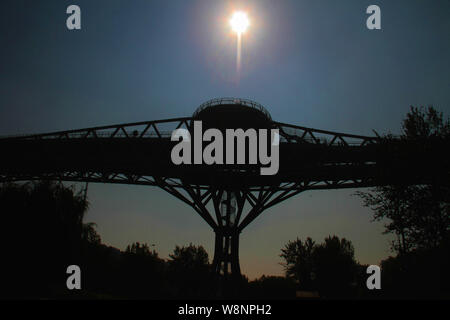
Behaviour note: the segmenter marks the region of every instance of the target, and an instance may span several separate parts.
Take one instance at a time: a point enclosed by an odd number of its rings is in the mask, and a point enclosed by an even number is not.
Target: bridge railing
[[[373,137],[335,132],[310,128],[277,122],[273,122],[280,130],[281,141],[291,142],[320,144],[324,145],[349,146],[361,146],[372,143],[376,143],[381,139],[378,137]]]
[[[193,115],[194,118],[202,111],[207,108],[222,105],[233,105],[231,104],[242,105],[247,106],[258,110],[262,112],[269,120],[272,120],[270,113],[260,104],[254,101],[247,99],[227,97],[225,98],[220,98],[212,99],[200,105],[195,111]]]
[[[89,128],[64,131],[60,131],[40,134],[5,136],[0,137],[0,140],[11,139],[48,139],[81,138],[133,138],[152,137],[165,138],[170,137],[173,130],[182,127],[187,128],[190,117],[186,117],[180,118],[130,123],[116,125],[102,126]]]

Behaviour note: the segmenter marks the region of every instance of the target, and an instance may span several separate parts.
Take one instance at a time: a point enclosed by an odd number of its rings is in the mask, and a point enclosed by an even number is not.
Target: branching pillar
[[[215,232],[215,248],[212,266],[212,270],[217,280],[217,292],[219,296],[235,296],[239,289],[242,278],[239,261],[239,236],[243,229],[253,221],[265,210],[307,189],[305,183],[294,182],[285,184],[281,186],[262,186],[257,190],[251,191],[247,188],[236,188],[218,185],[205,188],[201,188],[197,185],[193,185],[186,181],[182,181],[178,186],[174,186],[172,180],[168,178],[155,177],[155,182],[160,187],[192,207]],[[211,200],[214,207],[215,220],[211,211],[207,206]],[[248,203],[248,210],[243,217],[243,211],[245,203]]]
[[[238,200],[235,192],[229,191],[223,191],[218,193],[214,203],[216,214],[216,218],[218,221],[217,226],[215,229],[215,249],[213,261],[213,271],[218,275],[222,276],[226,280],[231,277],[233,279],[240,279],[241,275],[239,261],[239,236],[240,232],[238,228],[238,222],[241,211],[242,213],[243,202]]]
[[[239,278],[241,275],[239,261],[239,231],[235,228],[229,228],[224,227],[218,228],[215,232],[215,249],[213,263],[213,269],[216,274],[221,275],[227,280],[230,276],[233,278]]]

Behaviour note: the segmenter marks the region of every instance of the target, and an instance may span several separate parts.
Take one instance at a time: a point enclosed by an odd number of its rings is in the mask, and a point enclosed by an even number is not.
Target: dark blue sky
[[[183,116],[189,116],[199,104],[213,97],[234,96],[252,99],[264,105],[275,120],[323,129],[370,135],[373,131],[399,133],[401,121],[411,105],[432,105],[450,115],[450,0],[418,1],[309,0],[251,1],[199,1],[189,0],[145,1],[141,0],[101,1],[37,1],[9,0],[2,2],[0,40],[0,134],[32,133]],[[328,234],[343,235],[354,242],[358,259],[364,263],[376,263],[389,254],[388,237],[381,235],[382,225],[370,222],[370,211],[362,207],[360,199],[352,195],[355,190],[307,192],[269,210],[243,233],[241,244],[242,271],[251,277],[281,273],[279,250],[289,240],[309,236],[320,242]],[[153,243],[164,258],[178,244],[203,244],[213,254],[213,236],[206,224],[181,202],[156,189],[131,186],[91,185],[90,190],[91,209],[86,219],[97,222],[104,242],[122,248],[133,241]],[[243,39],[242,72],[238,82],[235,70],[235,37],[230,31],[228,20],[234,9],[247,10],[252,24]],[[66,27],[66,7],[71,4],[80,5],[82,13],[82,30],[69,32]],[[366,27],[366,8],[373,3],[381,7],[382,30],[369,31]]]

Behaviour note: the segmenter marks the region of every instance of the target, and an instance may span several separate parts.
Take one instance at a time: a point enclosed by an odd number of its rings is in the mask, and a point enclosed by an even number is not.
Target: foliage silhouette
[[[310,290],[314,289],[312,276],[313,272],[313,254],[316,244],[309,236],[304,242],[298,238],[294,241],[289,241],[285,248],[281,249],[282,253],[280,256],[287,262],[281,264],[285,267],[286,277],[294,279],[296,282],[301,283],[302,288],[305,290]]]
[[[381,262],[382,274],[382,284],[384,297],[423,298],[450,297],[450,278],[448,274],[450,263],[450,191],[449,185],[435,182],[425,185],[405,185],[399,184],[375,188],[367,192],[356,192],[362,199],[365,206],[370,207],[374,212],[374,220],[385,222],[385,233],[393,233],[396,237],[391,247],[397,256],[387,258]],[[402,130],[401,141],[412,142],[425,147],[437,140],[450,139],[450,119],[444,120],[443,114],[432,107],[424,108],[412,107],[402,124]],[[384,138],[390,140],[391,135]]]
[[[285,268],[286,277],[295,280],[298,285],[299,289],[309,291],[318,291],[322,297],[350,297],[354,292],[353,284],[355,283],[358,272],[358,265],[354,257],[354,249],[352,243],[344,238],[340,239],[336,236],[329,236],[320,244],[316,244],[311,238],[307,238],[304,242],[300,239],[288,242],[282,250],[281,256],[285,261],[283,264]]]
[[[436,183],[427,185],[404,185],[400,184],[372,188],[369,192],[356,192],[363,200],[364,205],[374,210],[374,220],[388,222],[385,226],[385,233],[392,233],[396,234],[396,239],[392,244],[392,249],[398,253],[406,253],[416,249],[429,249],[436,248],[449,239],[450,233],[450,186]],[[450,119],[444,121],[443,115],[432,107],[426,109],[412,107],[403,122],[402,127],[403,131],[401,139],[405,141],[417,141],[421,144],[426,145],[437,139],[450,139]]]
[[[20,184],[4,184],[0,186],[0,200],[3,230],[0,237],[3,243],[8,244],[2,254],[2,274],[5,280],[2,291],[2,295],[8,297],[32,297],[39,293],[49,294],[53,291],[55,286],[60,290],[65,286],[66,268],[80,257],[81,249],[82,221],[88,205],[80,193],[59,183],[42,181],[44,182]]]
[[[211,281],[212,275],[210,272],[210,268],[208,254],[202,246],[196,246],[191,243],[187,246],[180,247],[176,246],[173,253],[169,255],[170,258],[168,262],[169,271],[171,274],[171,280],[172,288],[176,289],[175,294],[180,297],[191,298],[205,298],[211,295]]]

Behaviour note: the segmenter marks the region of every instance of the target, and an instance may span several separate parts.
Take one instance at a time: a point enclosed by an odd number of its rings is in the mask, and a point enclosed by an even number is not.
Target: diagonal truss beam
[[[160,120],[129,123],[104,126],[99,126],[90,128],[61,131],[39,134],[23,135],[0,137],[1,140],[7,139],[10,140],[23,140],[60,139],[78,139],[82,138],[86,139],[105,138],[127,138],[132,139],[148,137],[166,138],[171,136],[172,130],[183,127],[188,128],[189,126],[190,117],[183,117],[179,118],[167,119]],[[164,125],[170,127],[170,130],[163,130]]]
[[[324,130],[310,128],[277,122],[273,122],[274,126],[278,128],[282,139],[286,142],[293,143],[311,143],[320,145],[335,146],[348,146],[352,145],[359,146],[363,146],[370,144],[378,143],[381,139],[378,137],[373,137],[358,135],[335,132]]]
[[[211,228],[215,229],[217,228],[217,224],[212,217],[206,208],[207,201],[206,203],[201,201],[201,197],[199,193],[195,192],[192,186],[186,185],[184,186],[184,190],[188,193],[191,199],[188,198],[182,194],[182,193],[166,182],[164,178],[158,178],[155,178],[157,185],[164,190],[186,203],[192,207],[208,224]]]

